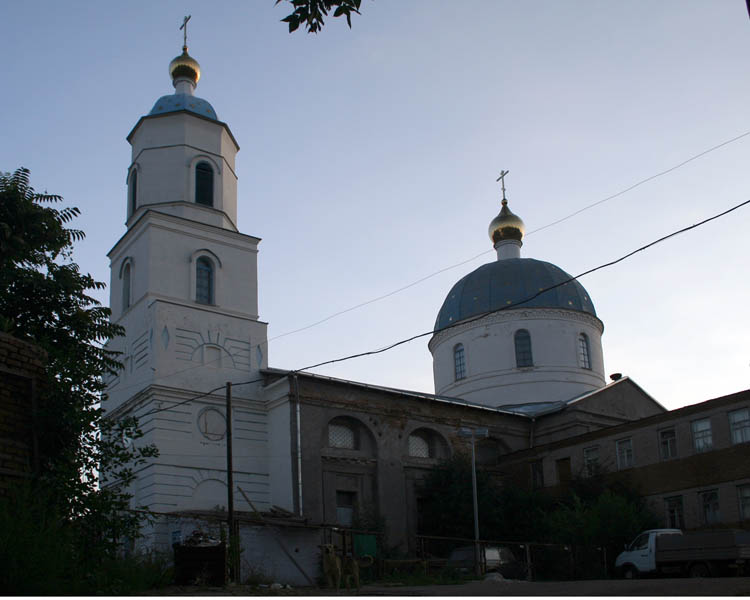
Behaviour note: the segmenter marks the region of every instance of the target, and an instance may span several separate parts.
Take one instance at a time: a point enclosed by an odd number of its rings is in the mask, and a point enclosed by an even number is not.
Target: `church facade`
[[[103,407],[110,418],[136,416],[144,433],[143,442],[155,444],[161,453],[139,469],[132,491],[134,507],[146,506],[159,516],[145,531],[144,544],[161,550],[190,532],[197,514],[223,515],[228,503],[226,382],[232,382],[233,505],[242,514],[283,510],[299,528],[279,530],[298,547],[301,562],[316,568],[320,526],[354,527],[368,515],[377,514],[386,525],[386,545],[411,551],[419,528],[419,482],[439,461],[468,448],[457,432],[461,428],[487,428],[487,437],[476,446],[479,465],[500,474],[521,464],[530,478],[550,476],[534,469],[539,460],[512,459],[571,439],[661,416],[666,410],[627,376],[605,381],[601,338],[604,328],[587,291],[560,268],[548,262],[521,257],[524,222],[510,211],[504,191],[501,210],[488,229],[498,259],[475,270],[453,285],[439,311],[429,349],[433,356],[435,394],[401,390],[269,367],[266,325],[259,315],[257,272],[259,239],[237,229],[237,179],[234,166],[239,147],[228,125],[220,120],[209,102],[195,96],[201,66],[184,50],[169,66],[175,93],[161,97],[127,136],[133,153],[127,172],[126,231],[110,251],[112,317],[127,333],[108,347],[121,352],[124,369],[109,381]],[[299,582],[300,575],[282,557],[267,569],[278,578]],[[270,556],[269,538],[257,531],[246,556]]]

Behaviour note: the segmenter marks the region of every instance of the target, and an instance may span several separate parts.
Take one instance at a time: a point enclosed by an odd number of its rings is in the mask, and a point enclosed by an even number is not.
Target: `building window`
[[[667,527],[680,529],[684,528],[684,517],[683,500],[682,496],[665,497],[665,506],[667,518]]]
[[[721,521],[719,506],[718,490],[710,490],[699,493],[704,525],[710,525],[718,523]]]
[[[131,306],[131,268],[130,263],[126,263],[123,269],[122,276],[122,312],[126,311]]]
[[[617,462],[619,470],[630,468],[634,466],[633,450],[632,445],[632,440],[630,438],[616,441]]]
[[[137,206],[137,170],[133,169],[130,179],[130,187],[129,191],[130,199],[130,212],[131,216],[135,213]]]
[[[729,412],[729,420],[733,445],[750,441],[750,416],[748,408],[741,409]]]
[[[351,528],[354,521],[356,502],[356,492],[346,491],[340,491],[336,490],[336,515],[338,524],[342,526]]]
[[[514,336],[516,363],[517,368],[529,367],[533,366],[533,360],[530,334],[527,330],[521,329],[516,332]]]
[[[410,457],[426,458],[430,458],[432,455],[429,442],[425,435],[418,433],[412,433],[408,439],[408,453]]]
[[[659,437],[660,455],[661,459],[666,460],[674,458],[677,456],[676,449],[676,434],[674,429],[665,429],[658,432]]]
[[[532,489],[540,489],[544,487],[544,482],[543,463],[542,459],[531,463],[531,469]]]
[[[592,446],[594,447],[584,448],[583,452],[584,464],[584,474],[588,477],[594,476],[598,473],[599,453],[599,446]]]
[[[206,162],[199,162],[195,168],[195,203],[203,205],[213,207],[214,173],[212,167]]]
[[[737,487],[738,492],[739,512],[741,520],[750,520],[750,485],[742,485]]]
[[[207,257],[199,257],[196,262],[196,302],[203,304],[214,304],[214,271],[212,262]]]
[[[357,443],[356,434],[354,428],[348,424],[340,422],[331,422],[328,426],[328,446],[332,448],[350,449],[353,450],[357,449]]]
[[[579,362],[581,367],[585,369],[591,369],[589,338],[585,333],[581,333],[578,338],[578,348]]]
[[[707,418],[691,422],[694,450],[697,452],[705,452],[712,449],[712,433],[710,420]]]
[[[571,462],[569,456],[561,459],[556,460],[556,469],[559,483],[564,484],[568,482],[572,479],[571,468]]]
[[[459,344],[454,347],[454,360],[455,382],[466,378],[466,369],[465,352],[463,344]]]

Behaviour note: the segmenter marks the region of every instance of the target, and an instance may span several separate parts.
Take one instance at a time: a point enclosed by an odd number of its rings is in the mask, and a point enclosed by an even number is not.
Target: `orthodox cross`
[[[187,24],[191,17],[191,15],[187,15],[189,16],[185,16],[182,24],[179,29],[184,31],[184,41],[183,46],[187,48]]]
[[[507,170],[501,170],[500,176],[498,177],[496,181],[500,181],[501,183],[502,189],[503,201],[507,200],[506,199],[505,194],[505,187],[504,180],[505,176],[510,172]]]

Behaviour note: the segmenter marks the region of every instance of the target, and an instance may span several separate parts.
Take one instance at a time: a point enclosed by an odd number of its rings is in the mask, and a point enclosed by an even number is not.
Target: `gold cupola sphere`
[[[183,46],[183,51],[181,55],[175,58],[170,62],[169,69],[170,74],[174,82],[179,78],[188,78],[196,85],[200,77],[200,66],[198,62],[187,53],[187,46]]]
[[[490,223],[488,233],[494,244],[507,240],[514,240],[521,241],[525,232],[525,225],[521,218],[510,211],[507,200],[503,199],[501,211]]]

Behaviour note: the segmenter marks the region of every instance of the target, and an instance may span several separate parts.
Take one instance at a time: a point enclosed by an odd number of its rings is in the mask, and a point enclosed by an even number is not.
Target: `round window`
[[[209,440],[216,441],[223,439],[226,432],[226,422],[224,414],[220,411],[214,408],[207,408],[200,413],[198,417],[198,428],[202,435]]]

